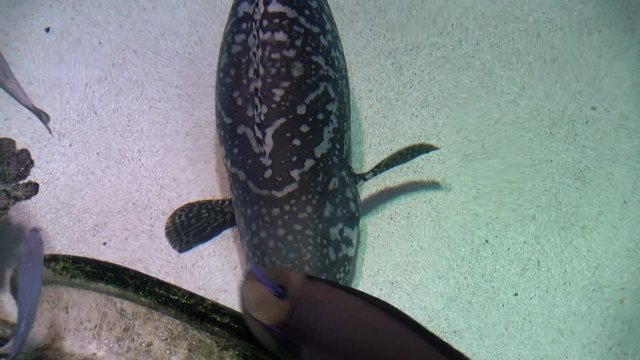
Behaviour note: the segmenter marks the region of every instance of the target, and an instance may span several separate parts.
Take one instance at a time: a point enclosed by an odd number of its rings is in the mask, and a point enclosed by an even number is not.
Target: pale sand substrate
[[[571,1],[405,1],[393,6],[382,0],[330,2],[345,48],[352,90],[354,167],[361,171],[404,145],[429,140],[443,149],[370,181],[362,189],[365,212],[361,226],[363,242],[356,286],[394,304],[475,359],[621,359],[640,352],[640,246],[638,241],[640,210],[640,30],[640,5],[634,1],[594,4]],[[8,97],[0,94],[0,136],[14,137],[20,146],[29,148],[36,163],[30,178],[41,183],[40,194],[11,210],[14,220],[43,228],[47,252],[89,256],[129,266],[237,308],[237,288],[241,275],[239,242],[235,230],[224,232],[217,240],[183,255],[176,254],[163,238],[164,221],[173,209],[190,200],[229,195],[215,134],[214,85],[218,49],[230,1],[163,2],[152,7],[145,2],[51,2],[0,0],[0,49],[34,102],[51,115],[52,138],[33,116]],[[438,181],[443,188],[438,188],[418,181]]]

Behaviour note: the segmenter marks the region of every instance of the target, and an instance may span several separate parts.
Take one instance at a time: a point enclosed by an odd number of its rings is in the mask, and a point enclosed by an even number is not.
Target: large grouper
[[[350,164],[350,98],[347,68],[338,31],[328,4],[325,0],[234,0],[222,39],[217,71],[216,98],[217,130],[232,194],[231,199],[214,199],[191,202],[175,210],[166,223],[166,236],[174,249],[182,253],[210,239],[236,224],[245,250],[247,266],[284,267],[343,284],[350,284],[353,278],[359,238],[360,202],[358,186],[379,174],[438,148],[432,144],[420,143],[401,149],[383,160],[366,173],[355,173]]]

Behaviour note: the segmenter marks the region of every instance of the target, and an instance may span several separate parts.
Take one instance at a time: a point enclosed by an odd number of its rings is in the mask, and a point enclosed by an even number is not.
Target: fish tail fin
[[[51,135],[53,136],[52,131],[49,125],[50,121],[50,116],[44,111],[35,106],[33,106],[28,109],[41,121],[41,122],[46,128],[50,134]]]
[[[231,199],[219,199],[217,200],[204,200],[187,203],[174,211],[169,217],[166,223],[165,230],[165,234],[172,247],[177,251],[182,253],[208,241],[230,227],[236,226],[235,215],[233,209]]]

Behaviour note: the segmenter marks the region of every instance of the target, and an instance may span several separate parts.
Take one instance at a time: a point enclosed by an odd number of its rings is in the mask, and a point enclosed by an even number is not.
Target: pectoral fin
[[[27,109],[33,113],[41,122],[45,127],[52,136],[52,131],[49,125],[50,121],[50,116],[44,111],[40,109],[34,105],[30,105],[32,106],[27,106]]]
[[[424,143],[418,143],[401,149],[390,155],[381,161],[371,169],[369,171],[362,173],[354,173],[355,182],[358,186],[374,177],[395,167],[403,164],[420,156],[439,149],[440,148],[432,144]]]
[[[219,199],[215,200],[204,200],[188,203],[179,208],[172,213],[167,221],[165,228],[165,234],[169,242],[174,249],[180,253],[185,252],[195,247],[208,241],[227,229],[236,225],[233,207],[230,199]]]
[[[53,134],[49,126],[50,118],[48,114],[34,105],[29,97],[15,77],[2,53],[0,51],[0,88],[4,89],[4,90],[18,102],[34,114],[39,119],[49,132],[51,134]]]

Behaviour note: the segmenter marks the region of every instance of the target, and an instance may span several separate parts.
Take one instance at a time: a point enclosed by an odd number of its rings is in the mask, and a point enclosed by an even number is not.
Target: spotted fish
[[[229,227],[236,225],[245,248],[247,264],[267,267],[282,266],[344,284],[351,283],[359,239],[360,202],[358,185],[381,173],[421,155],[439,149],[434,145],[422,143],[402,149],[386,158],[367,173],[355,173],[350,165],[350,101],[347,68],[337,28],[326,0],[234,0],[224,33],[218,62],[216,92],[217,129],[233,199],[203,200],[187,204],[175,211],[168,219],[165,230],[169,243],[181,253],[210,239]]]

